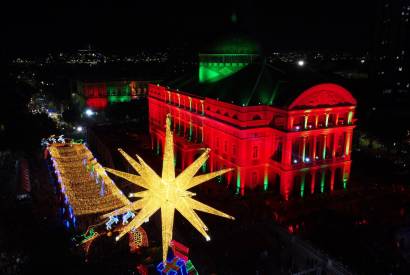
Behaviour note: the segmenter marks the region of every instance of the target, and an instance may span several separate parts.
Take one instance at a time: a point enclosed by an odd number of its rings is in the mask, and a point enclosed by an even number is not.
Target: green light
[[[346,190],[347,189],[347,185],[348,179],[346,178],[344,179],[343,180],[343,189]]]
[[[305,183],[305,174],[303,174],[301,180],[300,192],[300,196],[303,198],[304,197]]]
[[[268,189],[268,170],[267,168],[269,167],[265,166],[264,177],[264,191],[267,191]]]
[[[125,102],[130,102],[131,100],[131,96],[108,96],[108,100],[110,103]]]
[[[231,22],[233,23],[237,23],[237,17],[236,13],[233,13],[231,16]]]
[[[189,131],[189,136],[188,140],[191,141],[192,140],[192,136],[193,132],[192,122],[190,120],[189,124],[189,128],[190,126]]]
[[[158,155],[160,155],[160,145],[159,140],[157,140],[157,144],[156,153]]]
[[[326,136],[324,136],[324,144],[323,148],[322,159],[326,159]]]
[[[107,92],[108,100],[110,103],[123,102],[127,102],[131,101],[131,90],[129,86],[129,83],[125,84],[127,85],[121,86],[107,86],[106,90]]]
[[[348,115],[348,124],[350,125],[352,123],[353,113],[351,110]]]
[[[237,72],[246,66],[248,64],[242,64],[234,67],[234,66],[227,65],[231,63],[209,63],[201,62],[201,63],[199,67],[199,82],[202,83],[213,83],[225,78]]]
[[[200,83],[213,83],[225,78],[237,72],[248,65],[250,63],[252,63],[254,58],[260,53],[260,49],[253,41],[242,38],[232,38],[219,43],[211,48],[207,54],[199,54],[199,79]]]
[[[240,169],[238,166],[237,171],[237,183],[236,190],[236,194],[239,194],[240,192],[241,182],[240,173]]]
[[[322,194],[324,192],[325,180],[325,170],[323,170],[321,174],[321,183],[320,190]]]
[[[306,148],[306,137],[302,137],[303,141],[302,152],[302,162],[305,162]]]
[[[206,173],[207,169],[207,162],[206,160],[202,166],[202,172],[205,173]]]
[[[304,129],[307,129],[308,127],[308,118],[307,114],[304,118]]]

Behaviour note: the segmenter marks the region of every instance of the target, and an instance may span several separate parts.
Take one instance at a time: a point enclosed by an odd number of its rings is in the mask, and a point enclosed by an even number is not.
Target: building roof
[[[312,70],[307,66],[300,67],[295,64],[281,63],[278,62],[272,65],[263,61],[247,65],[235,73],[215,82],[200,83],[198,72],[192,72],[174,80],[163,83],[171,89],[177,89],[191,94],[215,99],[241,106],[270,105],[282,108],[286,108],[290,106],[294,100],[306,90],[314,86],[324,82],[329,82],[330,77],[318,73]]]

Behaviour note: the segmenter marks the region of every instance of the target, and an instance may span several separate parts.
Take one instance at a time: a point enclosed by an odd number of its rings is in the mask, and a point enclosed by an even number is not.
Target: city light
[[[303,60],[298,60],[297,63],[297,65],[301,67],[305,65],[305,61]]]
[[[78,126],[76,129],[77,132],[82,132],[83,131],[83,127],[82,126]]]
[[[90,109],[86,109],[85,114],[89,117],[93,116],[95,113]]]

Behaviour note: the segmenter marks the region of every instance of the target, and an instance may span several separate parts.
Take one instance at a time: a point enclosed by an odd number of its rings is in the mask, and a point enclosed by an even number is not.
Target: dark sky
[[[321,0],[300,1],[284,0],[256,1],[252,0],[242,1],[158,1],[153,0],[145,1],[122,1],[124,0],[91,2],[75,0],[65,2],[57,0],[53,2],[15,0],[7,3],[1,2],[1,25],[4,29],[2,45],[4,52],[23,53],[31,53],[84,48],[89,42],[98,49],[118,51],[166,45],[171,46],[185,44],[199,46],[231,32],[240,32],[255,38],[268,48],[289,49],[341,49],[362,51],[369,49],[373,36],[373,26],[375,22],[375,1],[345,0],[341,1]],[[237,16],[237,23],[232,23],[231,16],[235,12]]]

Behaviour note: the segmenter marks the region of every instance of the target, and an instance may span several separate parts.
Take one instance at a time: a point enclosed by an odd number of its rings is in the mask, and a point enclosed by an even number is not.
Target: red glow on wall
[[[346,89],[334,84],[321,84],[304,91],[290,106],[281,108],[263,105],[253,106],[240,106],[208,98],[203,98],[184,92],[172,90],[156,85],[149,85],[148,95],[149,103],[149,121],[153,147],[158,153],[162,152],[164,140],[164,126],[166,114],[171,114],[177,160],[177,167],[184,167],[198,155],[205,146],[211,149],[210,157],[204,170],[211,171],[232,167],[235,171],[218,180],[239,194],[244,195],[246,190],[262,190],[280,193],[287,200],[293,197],[302,197],[317,193],[332,192],[345,189],[349,178],[351,162],[350,157],[354,123],[355,100]]]
[[[357,104],[356,99],[344,88],[338,85],[331,83],[325,83],[323,84],[316,85],[306,90],[297,97],[289,107],[289,109],[294,109],[298,107],[309,107],[311,108],[321,106],[331,106],[343,103],[346,104],[346,103],[354,106]]]
[[[108,102],[107,98],[88,98],[86,102],[86,105],[91,108],[94,109],[103,109],[107,107],[108,103]]]

